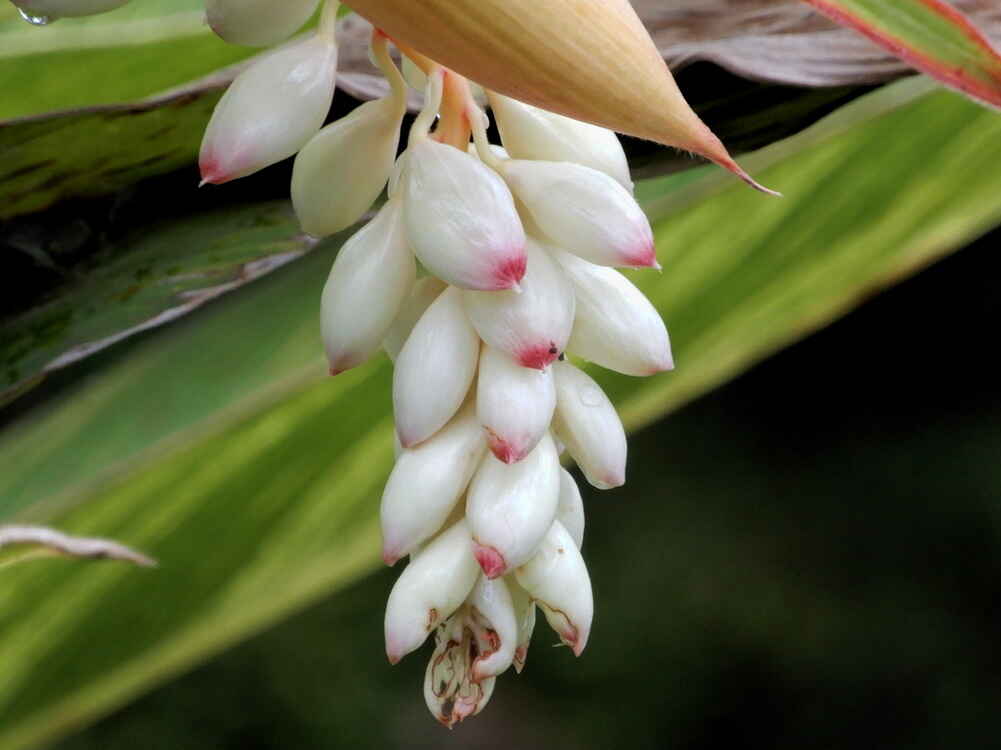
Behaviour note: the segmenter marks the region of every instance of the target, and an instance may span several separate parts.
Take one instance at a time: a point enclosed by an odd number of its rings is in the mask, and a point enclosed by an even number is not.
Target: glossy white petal
[[[213,31],[224,40],[232,44],[251,46],[269,46],[285,40],[302,27],[317,8],[320,0],[206,0],[206,19]]]
[[[585,516],[583,504],[579,489],[572,475],[566,470],[561,468],[560,493],[556,519],[561,523],[570,535],[579,550],[582,546],[585,524]]]
[[[464,312],[459,289],[449,287],[428,308],[413,329],[396,361],[393,383],[393,403],[397,432],[404,447],[412,447],[433,435],[456,413],[464,400],[474,377],[479,357],[480,341]]]
[[[529,263],[519,291],[465,291],[463,294],[467,315],[481,338],[489,345],[505,353],[521,366],[542,369],[555,360],[567,345],[573,328],[575,301],[572,285],[560,267],[539,244],[529,238],[525,248]]]
[[[529,562],[515,570],[516,579],[540,606],[552,628],[560,635],[562,641],[579,656],[587,643],[593,618],[593,596],[590,580],[585,563],[570,534],[559,522],[555,521],[542,543],[538,552]]]
[[[628,162],[619,139],[613,131],[544,110],[491,91],[488,97],[503,143],[511,157],[518,159],[576,163],[598,170],[612,177],[631,193],[633,189]]]
[[[401,179],[409,239],[419,259],[435,275],[463,289],[500,290],[514,288],[525,274],[526,262],[524,233],[510,192],[502,179],[488,167],[464,151],[421,137],[409,146]]]
[[[413,257],[406,243],[399,202],[390,202],[385,205],[376,217],[348,240],[338,254],[323,291],[321,302],[321,331],[332,375],[361,364],[379,348],[414,284],[416,269]]]
[[[568,362],[558,362],[553,365],[557,395],[557,406],[553,421],[553,431],[565,445],[567,450],[577,463],[590,483],[598,489],[607,489],[620,486],[625,482],[627,447],[623,426],[612,403],[591,377]]]
[[[481,354],[478,375],[476,407],[479,422],[484,428],[490,449],[497,458],[506,463],[520,461],[532,451],[549,428],[556,402],[554,381],[551,367],[541,371],[517,365],[507,355],[485,345]]]
[[[657,267],[652,231],[645,215],[630,193],[607,174],[591,168],[567,162],[513,160],[503,163],[504,176],[515,196],[519,199],[538,227],[553,242],[562,248],[600,265],[635,267]]]
[[[203,181],[217,184],[248,175],[295,154],[315,135],[322,125],[330,107],[335,87],[337,48],[332,37],[326,34],[315,34],[305,39],[294,42],[258,58],[234,80],[215,108],[202,142],[199,164]]]
[[[396,360],[406,341],[417,322],[427,309],[446,287],[445,283],[435,277],[427,276],[416,281],[387,334],[383,342],[383,347],[392,361]]]
[[[505,577],[515,613],[518,630],[518,638],[513,662],[516,672],[520,673],[524,667],[527,659],[527,654],[536,621],[536,606],[530,595],[520,585],[513,574]]]
[[[510,667],[514,659],[518,638],[518,628],[512,599],[504,579],[488,579],[481,574],[469,598],[468,602],[472,610],[472,616],[486,633],[486,642],[480,648],[480,655],[473,664],[473,677],[477,681],[500,675]]]
[[[387,655],[392,665],[421,645],[432,630],[460,607],[472,589],[479,575],[479,568],[471,553],[471,541],[468,527],[463,520],[443,532],[412,558],[395,583],[387,601],[385,620],[385,638]]]
[[[102,13],[124,5],[131,0],[12,0],[13,4],[34,18],[46,18],[49,22],[65,17],[79,17]]]
[[[295,159],[291,187],[293,205],[304,231],[316,237],[331,235],[357,222],[372,205],[385,187],[394,165],[404,110],[390,97],[364,103],[350,114],[323,128],[308,142]]]
[[[505,464],[489,453],[484,458],[469,487],[466,508],[467,520],[475,542],[474,553],[485,574],[490,578],[498,577],[531,558],[555,518],[559,495],[559,459],[551,437],[547,433],[530,454],[518,463]]]
[[[429,439],[414,448],[402,450],[384,488],[381,506],[381,521],[383,537],[383,558],[390,566],[436,533],[443,525],[464,492],[485,451],[486,441],[477,419],[475,407],[472,401],[444,427]]]
[[[553,249],[553,254],[571,280],[575,291],[576,309],[574,326],[568,349],[574,355],[624,374],[643,376],[672,369],[674,365],[668,333],[659,313],[642,292],[618,271],[582,260],[573,254]]]

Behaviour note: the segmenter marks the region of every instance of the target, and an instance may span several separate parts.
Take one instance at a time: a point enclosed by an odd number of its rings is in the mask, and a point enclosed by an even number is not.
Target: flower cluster
[[[371,55],[390,83],[389,94],[324,127],[337,80],[336,2],[326,0],[316,29],[258,57],[236,78],[215,108],[199,153],[203,182],[223,184],[295,155],[290,194],[304,232],[320,237],[340,231],[360,221],[386,190],[387,198],[373,217],[342,246],[323,291],[320,323],[331,374],[336,375],[385,350],[395,363],[392,394],[398,455],[382,496],[383,557],[388,565],[410,558],[389,595],[385,619],[386,652],[392,664],[419,648],[434,631],[436,645],[426,672],[424,695],[431,711],[447,727],[483,709],[501,672],[523,669],[538,607],[561,640],[578,656],[587,644],[593,616],[592,589],[582,554],[584,514],[579,488],[559,460],[565,449],[592,486],[605,490],[625,483],[626,435],[613,405],[595,381],[571,360],[585,360],[625,374],[643,376],[673,368],[668,334],[655,308],[617,268],[658,268],[650,225],[634,198],[627,161],[615,133],[487,91],[477,100],[468,81],[396,40],[406,78],[391,57],[387,35],[373,32]],[[207,19],[220,37],[238,44],[267,45],[284,41],[317,9],[318,0],[207,0]],[[408,83],[424,89],[426,103],[410,130],[405,150],[398,156]],[[502,144],[489,144],[483,100],[489,103]]]

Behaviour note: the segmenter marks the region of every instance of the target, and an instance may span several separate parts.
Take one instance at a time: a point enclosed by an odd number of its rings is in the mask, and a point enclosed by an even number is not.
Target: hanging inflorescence
[[[316,29],[257,58],[236,78],[218,104],[204,136],[199,160],[203,182],[220,183],[245,176],[295,154],[291,198],[304,231],[319,238],[361,221],[387,187],[387,198],[373,217],[342,246],[320,300],[322,333],[332,375],[360,365],[383,348],[395,363],[392,393],[398,456],[382,497],[383,558],[390,565],[409,558],[388,599],[385,620],[386,653],[393,664],[436,635],[423,689],[429,709],[447,727],[483,709],[501,672],[523,669],[538,607],[563,642],[578,656],[587,644],[593,613],[591,583],[580,551],[585,520],[579,489],[559,460],[564,449],[596,489],[624,484],[627,452],[624,429],[607,395],[574,361],[583,359],[625,374],[645,376],[673,368],[668,334],[657,312],[639,290],[614,267],[658,268],[650,225],[635,200],[626,158],[615,133],[479,89],[475,98],[468,80],[399,43],[406,79],[390,56],[388,37],[375,30],[371,56],[389,82],[389,94],[324,127],[337,80],[336,2],[326,2]],[[315,11],[319,0],[207,0],[208,21],[222,38],[240,44],[269,45],[285,40]],[[397,157],[409,83],[424,89],[425,103]],[[489,103],[502,143],[488,143],[488,119],[479,101]]]

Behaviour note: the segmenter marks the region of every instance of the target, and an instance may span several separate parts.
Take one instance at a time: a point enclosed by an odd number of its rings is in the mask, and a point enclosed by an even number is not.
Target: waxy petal
[[[506,151],[513,159],[572,162],[590,167],[609,175],[632,194],[633,188],[628,162],[619,139],[613,131],[540,109],[491,91],[488,97]]]
[[[465,314],[459,289],[448,288],[427,309],[412,331],[396,361],[393,383],[393,402],[397,432],[403,446],[409,448],[430,437],[452,418],[464,400],[475,375],[480,349],[480,340]]]
[[[527,660],[527,654],[536,621],[536,606],[531,596],[518,584],[515,575],[509,575],[505,578],[512,601],[518,627],[518,639],[513,660],[513,664],[517,673],[522,671]]]
[[[291,185],[291,194],[294,208],[304,231],[316,237],[331,235],[357,222],[372,205],[385,187],[395,161],[403,112],[390,97],[364,103],[347,116],[323,128],[301,150],[295,160]]]
[[[473,665],[473,677],[477,682],[499,675],[508,669],[513,662],[518,639],[518,626],[512,599],[504,580],[499,578],[492,580],[481,575],[473,589],[468,601],[473,617],[485,631],[486,637],[480,647],[480,653]]]
[[[515,570],[515,576],[518,582],[541,607],[550,625],[560,636],[562,641],[572,649],[575,655],[579,656],[587,644],[593,617],[593,597],[590,580],[585,563],[571,536],[559,521],[554,521],[536,555],[527,563]]]
[[[317,33],[305,39],[294,42],[258,58],[234,80],[215,108],[202,142],[199,163],[203,182],[218,184],[247,175],[296,154],[322,126],[330,107],[335,88],[337,48],[332,35]]]
[[[506,463],[512,463],[521,460],[531,452],[546,433],[554,412],[556,401],[554,380],[551,367],[541,371],[517,365],[507,355],[485,345],[480,356],[476,404],[478,420],[485,430],[490,449],[497,458]]]
[[[383,342],[383,347],[391,360],[395,361],[414,327],[422,315],[446,287],[445,283],[435,277],[427,276],[416,281],[387,334]]]
[[[464,151],[422,137],[407,148],[405,166],[401,176],[407,226],[411,244],[418,258],[435,275],[464,289],[499,290],[516,288],[525,273],[526,263],[524,233],[510,192],[504,182],[494,171]]]
[[[553,249],[553,254],[573,283],[576,300],[576,312],[573,332],[568,347],[570,353],[607,368],[629,375],[644,376],[672,369],[674,365],[668,333],[659,313],[640,290],[618,271],[590,263],[572,254]]]
[[[224,40],[232,44],[251,46],[269,46],[285,40],[302,27],[318,7],[320,0],[206,0],[206,19],[213,31]]]
[[[461,520],[443,532],[413,557],[394,585],[387,602],[385,621],[386,652],[390,663],[395,664],[407,654],[420,647],[430,632],[460,607],[474,586],[479,575],[479,568],[471,552],[471,541],[468,526]]]
[[[520,292],[512,291],[489,292],[465,291],[463,297],[468,317],[482,339],[489,345],[505,353],[521,366],[542,369],[555,360],[567,345],[573,327],[575,299],[572,286],[558,265],[543,248],[529,239],[525,247],[528,260],[527,270],[521,284]]]
[[[553,243],[594,263],[611,266],[640,267],[657,267],[652,231],[648,219],[630,193],[611,177],[592,168],[567,162],[554,162],[511,160],[502,163],[504,176],[514,194],[524,206],[536,225]]]
[[[378,350],[414,284],[416,265],[405,239],[399,202],[390,202],[383,207],[375,218],[347,241],[338,254],[323,291],[321,302],[321,329],[332,375],[361,364]]]
[[[559,362],[553,365],[557,395],[557,405],[553,423],[553,431],[565,445],[567,450],[577,463],[590,483],[598,489],[608,489],[624,485],[627,450],[625,432],[613,404],[591,377],[568,362]]]
[[[530,454],[517,464],[505,464],[491,454],[485,456],[469,487],[466,508],[467,520],[475,542],[475,555],[487,578],[497,578],[532,557],[555,518],[559,495],[559,459],[551,437],[547,433]]]
[[[578,487],[572,475],[565,469],[561,468],[560,491],[556,520],[560,522],[570,535],[579,550],[582,546],[585,524],[585,516],[582,498]]]
[[[444,427],[429,439],[414,448],[401,451],[384,489],[381,506],[381,520],[383,536],[383,558],[390,566],[436,533],[441,528],[464,492],[486,449],[486,440],[477,418],[472,401]]]

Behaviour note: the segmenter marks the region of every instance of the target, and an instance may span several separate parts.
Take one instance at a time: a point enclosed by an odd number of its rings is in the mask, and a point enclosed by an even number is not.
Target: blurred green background
[[[1001,400],[991,344],[1001,308],[996,289],[1001,233],[995,233],[863,306],[842,320],[632,438],[629,484],[612,493],[585,492],[588,521],[584,549],[593,579],[598,607],[592,641],[576,661],[542,622],[537,629],[525,673],[504,675],[486,712],[449,733],[430,721],[419,693],[427,649],[391,669],[383,656],[380,615],[395,573],[386,569],[245,643],[55,747],[65,750],[120,748],[365,748],[852,747],[956,748],[993,746],[1001,691],[1001,505]]]
[[[53,25],[40,45],[7,4],[0,5],[0,75],[0,258],[0,520],[48,523],[70,532],[115,537],[159,558],[155,572],[111,563],[47,560],[0,570],[0,750],[45,746],[62,750],[347,748],[870,747],[994,747],[1001,688],[1001,515],[1001,395],[994,366],[1001,229],[1001,117],[917,78],[876,88],[866,74],[846,87],[805,89],[745,80],[705,62],[686,67],[678,79],[699,113],[760,179],[788,195],[773,201],[672,151],[627,139],[637,187],[656,234],[664,274],[630,274],[663,313],[674,340],[678,371],[644,380],[593,370],[633,432],[627,487],[598,494],[581,481],[588,515],[584,547],[598,610],[587,651],[575,660],[540,619],[524,674],[504,674],[484,714],[448,733],[430,718],[420,694],[428,648],[390,669],[382,649],[382,611],[396,572],[378,567],[377,505],[392,456],[388,365],[383,358],[335,379],[325,377],[316,313],[322,280],[347,232],[317,245],[301,235],[288,204],[288,162],[222,188],[196,191],[199,136],[226,80],[188,81],[249,54],[216,41],[202,23],[201,0],[143,0],[107,16]],[[129,331],[135,335],[44,376],[51,361]],[[155,330],[133,331],[181,311],[189,315]],[[332,118],[358,104],[340,93]],[[140,57],[128,34],[148,33]],[[142,100],[174,83],[184,90]],[[60,113],[79,104],[110,106]]]

